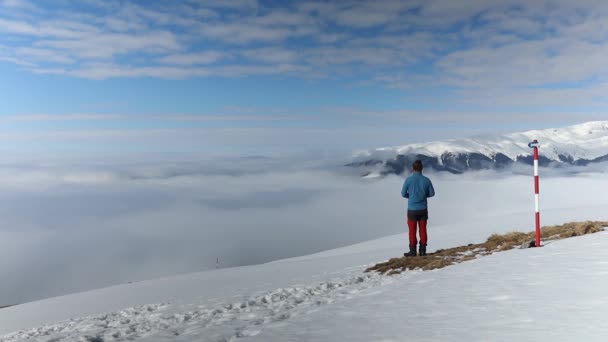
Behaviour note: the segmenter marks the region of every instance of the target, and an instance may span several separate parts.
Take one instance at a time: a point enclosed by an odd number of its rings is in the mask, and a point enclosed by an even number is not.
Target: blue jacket
[[[432,197],[436,194],[430,179],[424,176],[419,172],[415,172],[405,180],[401,193],[402,197],[408,198],[408,210],[422,210],[427,209],[427,198]]]

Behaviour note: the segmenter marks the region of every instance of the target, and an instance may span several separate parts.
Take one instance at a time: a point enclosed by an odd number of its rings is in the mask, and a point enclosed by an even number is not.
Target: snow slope
[[[586,314],[586,306],[577,307],[569,297],[557,295],[564,287],[550,287],[552,283],[572,276],[566,271],[575,264],[586,271],[571,274],[598,289],[608,281],[608,276],[600,277],[601,260],[606,254],[595,255],[596,251],[608,250],[608,235],[596,235],[558,244],[535,251],[515,251],[433,272],[407,272],[400,276],[389,277],[361,273],[369,265],[403,253],[405,236],[397,235],[331,251],[261,265],[205,272],[118,286],[30,303],[0,310],[0,333],[26,329],[0,338],[2,342],[30,340],[51,341],[108,341],[134,339],[149,341],[226,341],[258,335],[259,340],[320,340],[346,340],[343,335],[358,340],[397,340],[409,333],[417,337],[441,340],[449,331],[475,341],[477,332],[461,327],[472,310],[478,310],[476,327],[481,329],[485,338],[496,325],[496,336],[509,333],[501,330],[503,326],[530,327],[524,319],[543,320],[540,314],[552,308],[568,307],[567,316]],[[454,224],[433,228],[433,248],[441,248],[485,239],[490,233],[509,231],[514,226],[531,226],[529,213],[514,213],[505,216],[481,219],[469,224]],[[546,211],[546,224],[585,219],[608,219],[603,208],[562,208]],[[505,320],[511,309],[529,305],[543,307],[545,303],[532,297],[540,288],[542,282],[542,290],[551,295],[551,307]],[[596,301],[604,298],[573,288],[576,300]],[[530,271],[544,273],[547,279],[521,282]],[[439,322],[440,328],[430,335],[424,328],[425,321]],[[584,251],[590,245],[596,246],[589,254]],[[377,329],[369,322],[377,322],[383,326]],[[369,304],[370,309],[356,313]],[[569,279],[564,286],[572,286]],[[538,297],[546,301],[548,296]]]
[[[399,156],[411,156],[420,155],[436,159],[439,165],[452,162],[456,158],[462,155],[467,156],[462,160],[468,164],[468,159],[482,157],[486,160],[501,163],[517,161],[521,157],[530,156],[531,150],[527,144],[536,139],[540,141],[541,151],[541,156],[557,163],[570,163],[585,165],[590,161],[604,160],[608,154],[608,121],[595,121],[567,127],[537,130],[494,136],[483,136],[472,138],[421,143],[392,147],[386,147],[356,152],[353,158],[353,166],[369,166],[377,161],[390,161]],[[497,160],[497,155],[502,155],[510,160]]]
[[[530,155],[530,148],[526,145],[535,138],[540,141],[543,154],[548,158],[554,160],[559,160],[558,153],[569,155],[576,159],[593,159],[608,154],[608,121],[595,121],[567,127],[537,130],[494,136],[486,136],[474,138],[423,143],[394,147],[386,147],[357,153],[357,156],[364,156],[369,157],[377,154],[382,155],[407,154],[416,153],[439,156],[446,151],[454,152],[469,153],[477,152],[489,156],[500,152],[513,159],[520,155]]]
[[[265,326],[263,331],[248,341],[605,341],[608,335],[607,305],[608,299],[608,231],[597,234],[554,242],[540,249],[511,250],[432,272],[410,272],[405,276],[383,285],[361,291],[355,298],[339,301],[333,305],[323,305],[311,312],[306,312],[283,322],[272,322]]]

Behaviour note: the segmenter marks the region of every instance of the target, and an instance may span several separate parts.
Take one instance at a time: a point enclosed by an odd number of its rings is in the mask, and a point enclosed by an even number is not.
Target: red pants
[[[427,221],[425,220],[416,221],[408,219],[409,235],[409,242],[410,246],[417,246],[417,223],[418,223],[420,234],[420,245],[427,245]]]

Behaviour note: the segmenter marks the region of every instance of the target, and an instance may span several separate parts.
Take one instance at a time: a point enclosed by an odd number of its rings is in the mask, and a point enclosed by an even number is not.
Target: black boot
[[[420,244],[419,251],[419,255],[422,256],[426,256],[426,245],[422,244]]]
[[[408,253],[404,253],[405,258],[406,257],[410,257],[417,256],[416,249],[416,245],[411,245],[409,246],[410,250]]]

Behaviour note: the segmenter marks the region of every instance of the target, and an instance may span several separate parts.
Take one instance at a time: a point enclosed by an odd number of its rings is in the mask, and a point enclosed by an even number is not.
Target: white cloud
[[[60,115],[46,114],[23,114],[21,115],[4,115],[0,117],[0,121],[27,122],[61,121],[85,121],[110,120],[123,119],[128,118],[128,116],[115,114],[64,114]]]
[[[207,37],[224,41],[230,43],[239,44],[255,42],[279,42],[283,41],[289,37],[291,32],[288,28],[282,27],[274,27],[252,26],[242,23],[229,23],[231,24],[209,25],[202,28],[200,33]]]
[[[39,62],[58,63],[63,64],[70,64],[75,62],[75,60],[67,55],[63,52],[59,52],[52,50],[43,49],[35,48],[24,47],[22,48],[18,48],[14,50],[15,55],[19,56],[25,59],[34,61]]]
[[[33,63],[16,58],[11,57],[3,56],[0,55],[0,61],[4,61],[7,62],[21,66],[26,67],[34,67],[35,65]]]
[[[412,9],[419,5],[416,1],[408,2],[396,0],[382,0],[371,2],[353,2],[352,6],[344,7],[334,13],[335,19],[338,23],[347,26],[358,28],[364,28],[373,27],[390,23],[391,21],[398,20],[403,11]]]
[[[24,2],[23,0],[4,0],[0,2],[0,6],[1,5],[5,7],[19,7],[23,6]]]
[[[21,9],[36,10],[36,6],[29,1],[27,0],[1,0],[0,3],[0,7],[4,7],[12,10]]]
[[[283,75],[290,74],[297,75],[310,72],[309,76],[313,74],[309,67],[292,64],[268,65],[230,65],[212,68],[208,67],[170,66],[153,66],[149,67],[127,66],[110,63],[90,63],[72,69],[66,68],[32,68],[32,72],[40,74],[46,74],[65,75],[91,79],[102,80],[117,77],[150,77],[170,79],[182,79],[194,77],[220,76],[225,77],[243,77],[255,75]]]
[[[35,114],[1,115],[0,122],[42,122],[107,121],[129,121],[166,122],[170,121],[231,122],[250,122],[281,121],[289,121],[306,120],[311,117],[291,115],[286,115],[290,110],[260,110],[252,112],[249,115],[219,114],[212,115],[208,114],[151,114],[144,115],[130,114],[93,114],[89,113],[67,114]],[[260,114],[263,112],[267,114]]]
[[[604,97],[608,89],[608,84],[600,83],[584,87],[553,89],[531,88],[514,88],[510,87],[504,88],[493,87],[485,88],[465,88],[457,91],[456,97],[459,102],[481,105],[487,108],[516,108],[521,107],[525,108],[562,107],[566,108],[579,107],[587,108],[584,112],[573,111],[557,115],[552,112],[537,114],[528,113],[527,116],[533,118],[542,118],[548,120],[568,117],[568,122],[602,120],[606,118]],[[512,118],[520,117],[525,120],[525,116],[519,115]]]
[[[213,71],[202,67],[194,68],[187,68],[167,66],[168,67],[140,67],[134,66],[132,67],[109,63],[90,63],[74,69],[56,68],[37,68],[32,70],[34,73],[45,74],[65,75],[91,79],[101,80],[118,77],[152,77],[170,79],[181,79],[189,77],[205,77],[213,74]]]
[[[180,65],[192,65],[211,64],[219,61],[223,58],[227,57],[226,53],[218,51],[207,51],[203,52],[188,54],[179,54],[169,55],[160,59],[160,62],[167,64]]]
[[[95,27],[84,23],[65,21],[47,21],[36,24],[32,24],[22,20],[12,20],[0,18],[0,32],[4,32],[10,34],[39,37],[48,37],[72,39],[75,38],[81,38],[87,35],[98,32]]]
[[[0,32],[11,33],[29,35],[38,35],[40,34],[39,30],[35,27],[27,23],[19,21],[11,20],[4,19],[0,18]]]
[[[188,2],[199,6],[211,8],[218,8],[220,9],[225,8],[239,10],[248,9],[246,10],[258,8],[258,4],[257,0],[233,0],[229,1],[217,0],[188,0]]]
[[[77,40],[42,40],[33,44],[38,47],[45,47],[65,50],[74,55],[89,58],[109,58],[117,55],[140,51],[147,52],[155,52],[159,53],[164,52],[178,51],[182,49],[176,38],[172,33],[160,31],[161,32],[149,32],[140,36],[124,34],[104,34],[92,36]]]
[[[298,55],[295,51],[276,47],[266,48],[251,49],[243,51],[242,55],[246,58],[258,61],[277,64],[292,63],[298,59]]]
[[[436,87],[448,87],[454,90],[445,99],[461,94],[486,94],[500,101],[533,87],[578,88],[577,82],[601,83],[608,75],[604,60],[608,44],[608,5],[601,1],[589,0],[573,2],[558,0],[535,2],[520,0],[470,1],[465,5],[448,0],[409,1],[385,0],[369,2],[352,0],[339,2],[310,1],[269,6],[256,1],[242,0],[232,2],[191,0],[175,4],[164,3],[141,5],[128,1],[86,2],[97,11],[75,10],[70,5],[31,8],[31,3],[12,0],[1,3],[13,10],[0,14],[0,43],[11,48],[0,50],[0,59],[38,73],[48,73],[95,79],[118,77],[152,77],[176,79],[207,76],[235,77],[265,75],[284,75],[303,78],[353,78],[353,84],[377,84],[402,90],[410,96],[427,96]],[[531,105],[548,104],[564,92],[533,90],[524,96]],[[460,99],[459,104],[484,105],[491,97],[472,96]],[[596,92],[590,92],[587,98],[595,97]]]
[[[603,62],[602,56],[608,52],[608,44],[594,44],[581,41],[558,39],[548,39],[543,41],[521,41],[497,47],[480,47],[452,53],[440,59],[438,65],[444,72],[450,84],[470,86],[486,86],[491,84],[501,86],[534,86],[553,83],[582,81],[607,75],[608,69]]]

